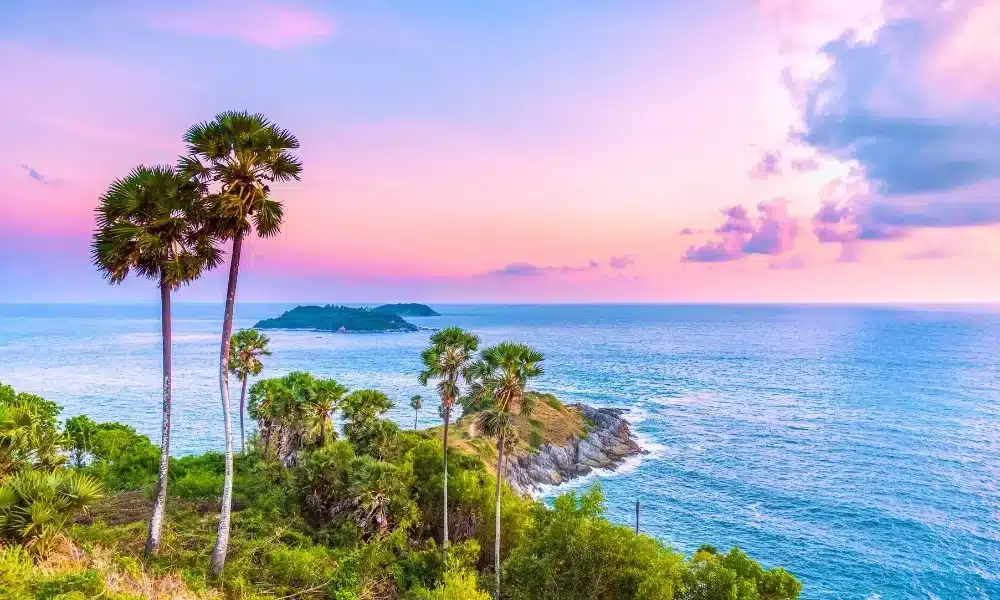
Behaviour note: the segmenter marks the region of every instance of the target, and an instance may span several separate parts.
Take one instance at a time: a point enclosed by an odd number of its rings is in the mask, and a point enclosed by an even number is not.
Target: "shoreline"
[[[600,408],[578,403],[566,406],[578,409],[586,420],[595,425],[582,437],[576,437],[562,445],[552,443],[543,445],[534,453],[517,455],[504,465],[505,478],[511,487],[522,496],[536,497],[580,480],[608,473],[619,473],[637,467],[642,458],[649,455],[650,451],[642,446],[637,435],[632,432],[631,425],[624,417],[625,409],[605,407]]]

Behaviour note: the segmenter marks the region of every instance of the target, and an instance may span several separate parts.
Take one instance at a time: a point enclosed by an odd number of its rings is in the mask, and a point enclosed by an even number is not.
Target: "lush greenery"
[[[183,136],[186,152],[175,167],[139,167],[113,183],[100,198],[92,244],[93,264],[114,285],[133,275],[155,282],[160,292],[163,378],[160,446],[120,423],[97,423],[81,414],[59,426],[57,405],[0,385],[0,595],[15,598],[185,598],[484,599],[484,584],[491,581],[494,600],[591,599],[781,600],[798,596],[799,582],[780,569],[765,570],[735,549],[724,555],[707,548],[689,558],[603,519],[600,491],[560,498],[552,509],[513,494],[504,481],[505,462],[512,453],[538,447],[547,428],[558,436],[579,435],[587,427],[556,399],[527,390],[529,380],[542,373],[542,355],[526,345],[506,342],[478,351],[479,337],[454,326],[434,333],[421,356],[420,384],[434,384],[440,399],[441,429],[415,431],[422,398],[413,396],[414,431],[404,431],[383,416],[394,404],[383,392],[371,389],[349,390],[335,380],[300,372],[256,381],[270,352],[267,337],[254,330],[232,331],[242,247],[247,236],[272,237],[281,231],[285,206],[272,195],[271,185],[300,179],[299,139],[261,115],[228,110],[190,128]],[[171,457],[172,371],[171,293],[229,261],[218,371],[226,451],[182,458]],[[368,309],[339,306],[300,306],[254,327],[338,331],[419,331],[400,315],[431,316],[438,314],[425,305],[397,304]],[[235,455],[229,375],[239,379],[241,455]],[[455,403],[469,413],[456,441],[448,438]],[[245,439],[244,412],[257,421],[256,433]],[[544,416],[533,418],[537,400]]]
[[[427,305],[415,303],[398,303],[396,304],[386,304],[375,307],[373,311],[392,314],[403,317],[409,316],[412,317],[429,317],[440,316],[440,314]]]
[[[292,465],[264,452],[262,435],[250,436],[247,452],[235,456],[233,526],[225,572],[214,578],[208,560],[219,518],[215,508],[226,475],[224,455],[216,453],[171,459],[168,513],[158,556],[142,552],[158,464],[159,450],[129,426],[96,423],[85,417],[70,418],[62,431],[56,426],[57,406],[0,385],[0,407],[31,405],[39,422],[61,440],[58,445],[70,466],[56,466],[58,459],[42,459],[45,451],[21,453],[16,473],[41,475],[49,469],[105,486],[106,499],[88,498],[85,507],[65,506],[43,535],[47,544],[26,544],[23,537],[0,528],[0,596],[15,598],[243,598],[485,600],[493,572],[495,477],[480,458],[451,448],[449,466],[451,542],[446,555],[439,546],[442,523],[442,447],[435,433],[404,431],[380,417],[391,403],[382,393],[370,389],[349,393],[336,383],[297,372],[260,387],[276,387],[287,410],[270,410],[271,427],[300,431]],[[707,546],[689,558],[646,536],[604,520],[601,490],[561,496],[551,509],[501,488],[502,597],[512,600],[608,599],[777,600],[796,598],[802,586],[782,569],[764,569],[736,548],[723,555]],[[320,439],[316,432],[336,412],[343,426]],[[323,386],[338,388],[333,402],[316,398]],[[251,393],[251,415],[262,410]],[[7,448],[10,433],[0,437]]]
[[[407,331],[417,331],[419,328],[395,314],[366,308],[355,308],[343,306],[328,305],[324,306],[297,306],[278,317],[261,320],[254,327],[258,329],[305,329],[327,331],[366,332]]]

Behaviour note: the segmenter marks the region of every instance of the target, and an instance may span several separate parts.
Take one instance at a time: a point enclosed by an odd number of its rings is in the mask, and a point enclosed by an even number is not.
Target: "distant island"
[[[403,317],[429,317],[440,316],[440,314],[428,306],[423,304],[413,303],[400,303],[396,304],[386,304],[375,307],[373,311],[392,314]]]
[[[340,332],[407,332],[418,331],[419,327],[407,321],[397,314],[390,311],[366,308],[354,308],[343,306],[328,305],[324,306],[298,306],[285,312],[281,316],[262,320],[253,326],[257,329],[301,329]],[[389,306],[411,306],[409,305],[385,305]]]

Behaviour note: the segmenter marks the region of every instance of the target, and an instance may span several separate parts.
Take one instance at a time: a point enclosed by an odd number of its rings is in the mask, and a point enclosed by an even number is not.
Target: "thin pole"
[[[635,532],[637,536],[640,531],[640,504],[639,500],[636,500],[635,507]]]

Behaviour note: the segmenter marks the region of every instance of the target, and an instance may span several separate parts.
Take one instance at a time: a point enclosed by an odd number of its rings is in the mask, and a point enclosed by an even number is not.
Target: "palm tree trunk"
[[[501,435],[498,442],[498,456],[496,480],[495,505],[495,592],[494,598],[499,600],[500,596],[500,546],[501,524],[501,491],[503,478],[504,436]]]
[[[442,547],[446,551],[448,547],[449,539],[448,510],[448,436],[450,420],[450,406],[446,401],[445,406],[445,418],[443,434],[443,538]]]
[[[161,454],[152,514],[145,544],[145,553],[156,554],[160,546],[162,526],[164,521],[166,502],[168,478],[170,429],[171,425],[171,393],[172,361],[171,357],[172,335],[170,296],[170,287],[161,283],[160,287],[161,297],[162,362],[163,389],[161,448]]]
[[[415,410],[414,429],[415,432],[417,430],[418,416],[419,411],[417,410]]]
[[[226,443],[224,484],[222,496],[217,538],[211,557],[211,569],[215,576],[221,575],[225,564],[229,540],[233,478],[233,441],[231,415],[231,405],[228,384],[229,357],[232,331],[236,290],[242,242],[242,232],[234,236],[224,316],[219,375]]]
[[[242,378],[242,387],[240,403],[240,419],[241,441],[241,453],[245,453],[245,437],[244,422],[245,404],[247,385],[247,375],[244,374]]]

